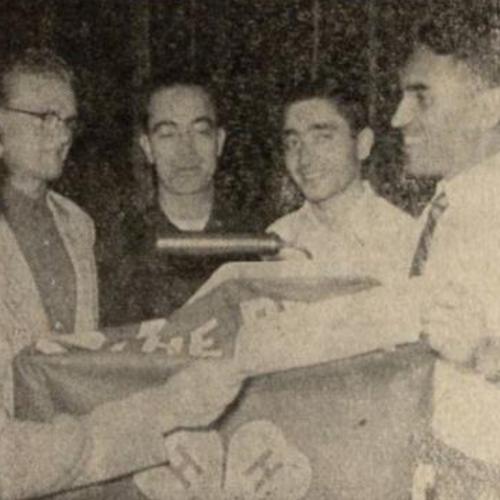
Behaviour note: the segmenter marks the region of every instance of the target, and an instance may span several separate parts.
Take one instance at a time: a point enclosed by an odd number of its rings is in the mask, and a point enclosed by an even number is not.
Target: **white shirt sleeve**
[[[283,309],[275,308],[260,321],[245,322],[238,335],[238,351],[241,365],[251,374],[269,372],[296,367],[305,366],[349,357],[381,349],[392,349],[397,345],[418,341],[420,331],[420,322],[421,284],[403,280],[399,285],[390,288],[380,287],[346,296],[337,296],[318,302],[309,303],[297,302],[285,302]]]

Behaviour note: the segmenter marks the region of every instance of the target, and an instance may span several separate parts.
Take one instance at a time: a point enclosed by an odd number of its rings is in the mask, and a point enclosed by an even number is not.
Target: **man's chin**
[[[305,198],[311,201],[316,201],[322,198],[324,193],[322,191],[325,185],[320,182],[302,182],[297,184],[300,191],[301,191]]]
[[[63,166],[58,164],[51,165],[45,165],[43,169],[41,169],[40,176],[43,180],[47,182],[56,181],[62,175],[63,171]]]
[[[433,179],[441,176],[439,173],[434,171],[433,166],[431,163],[425,164],[420,163],[418,164],[413,164],[409,163],[404,166],[404,171],[412,177],[424,179]]]
[[[171,191],[178,195],[194,195],[202,193],[209,191],[209,186],[205,184],[198,184],[194,185],[190,185],[176,186]]]
[[[303,191],[304,196],[307,201],[313,204],[316,204],[321,203],[327,200],[332,197],[320,192],[314,192],[308,191],[310,192]]]
[[[431,158],[427,155],[419,154],[418,153],[412,154],[406,153],[404,161],[404,169],[406,173],[412,176],[417,177],[425,177],[432,176],[432,170],[433,166]]]
[[[317,182],[313,183],[303,184],[299,187],[305,198],[312,203],[319,203],[327,200],[338,195],[344,190],[339,186],[333,186],[328,182],[323,180],[322,182]]]
[[[63,172],[63,168],[61,167],[55,167],[48,171],[47,172],[47,176],[49,179],[50,180],[55,180],[59,178],[62,174]]]

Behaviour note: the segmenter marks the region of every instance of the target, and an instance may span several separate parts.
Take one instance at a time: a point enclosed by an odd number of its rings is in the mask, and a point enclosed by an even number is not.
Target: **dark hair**
[[[0,71],[0,104],[7,104],[9,97],[9,78],[14,74],[32,74],[53,76],[63,81],[69,83],[73,88],[75,81],[75,77],[73,71],[67,62],[50,49],[46,48],[29,48],[19,53],[10,54],[1,64]]]
[[[282,115],[283,117],[289,106],[297,102],[316,98],[328,100],[333,104],[339,113],[348,123],[352,133],[356,134],[368,125],[368,115],[364,100],[361,95],[360,89],[356,89],[351,86],[343,85],[333,78],[329,77],[319,77],[315,78],[306,78],[295,85],[287,92],[284,102]]]
[[[447,6],[429,14],[429,17],[416,26],[416,46],[425,46],[438,55],[449,55],[466,64],[474,73],[478,74],[488,84],[495,86],[500,84],[500,29],[498,5],[494,6],[492,0],[474,0],[474,2],[462,0],[454,0]]]
[[[147,130],[149,114],[148,108],[152,98],[157,92],[175,87],[183,87],[200,89],[208,98],[211,106],[218,122],[220,118],[218,111],[217,95],[215,90],[210,81],[203,81],[199,78],[191,76],[173,78],[169,77],[160,76],[149,79],[140,91],[139,108],[138,118],[140,130],[143,131]]]

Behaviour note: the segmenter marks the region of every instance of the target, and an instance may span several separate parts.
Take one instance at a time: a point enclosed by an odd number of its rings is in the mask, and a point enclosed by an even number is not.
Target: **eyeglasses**
[[[44,131],[53,130],[59,126],[62,126],[73,135],[77,133],[79,126],[78,118],[75,116],[64,119],[59,114],[54,111],[41,112],[37,112],[10,107],[2,106],[1,108],[7,111],[23,114],[37,118],[41,121],[41,125]]]

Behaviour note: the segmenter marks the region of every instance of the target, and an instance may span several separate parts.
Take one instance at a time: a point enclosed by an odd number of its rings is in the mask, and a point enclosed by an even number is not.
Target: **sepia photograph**
[[[500,0],[0,0],[0,499],[101,500],[500,500]]]

